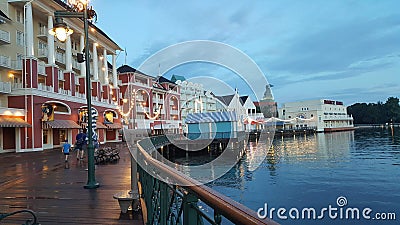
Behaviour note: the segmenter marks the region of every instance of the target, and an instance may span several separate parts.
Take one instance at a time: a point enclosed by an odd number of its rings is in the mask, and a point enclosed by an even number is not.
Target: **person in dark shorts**
[[[86,130],[84,130],[80,129],[79,133],[76,136],[75,150],[77,151],[77,160],[82,159],[83,159],[84,151],[85,150],[86,150],[87,143],[86,138],[87,140]]]
[[[62,147],[62,152],[64,153],[65,157],[65,162],[68,162],[68,157],[70,153],[71,146],[70,142],[69,144],[67,139],[66,139]]]

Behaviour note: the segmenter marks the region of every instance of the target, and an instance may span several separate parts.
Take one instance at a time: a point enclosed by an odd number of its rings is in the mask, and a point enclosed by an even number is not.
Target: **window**
[[[18,31],[17,29],[16,42],[18,46],[24,46],[24,33],[22,31]]]
[[[20,23],[23,23],[22,12],[20,10],[16,10],[16,21]]]

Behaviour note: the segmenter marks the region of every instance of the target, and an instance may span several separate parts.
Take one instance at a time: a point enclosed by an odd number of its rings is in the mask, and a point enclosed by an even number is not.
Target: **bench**
[[[131,190],[126,190],[128,191],[122,191],[117,193],[112,197],[115,199],[117,199],[122,213],[126,213],[127,212],[129,207],[132,205],[132,209],[136,211],[139,209],[139,203],[138,198],[139,200],[139,194],[137,193],[132,193]],[[131,204],[134,203],[133,205]]]
[[[113,162],[120,159],[119,152],[117,149],[107,148],[102,148],[104,149],[100,149],[96,150],[94,155],[95,161],[98,165],[98,163]]]

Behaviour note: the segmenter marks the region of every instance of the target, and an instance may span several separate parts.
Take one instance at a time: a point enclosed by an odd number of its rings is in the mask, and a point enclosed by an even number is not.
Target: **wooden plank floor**
[[[64,224],[143,224],[141,213],[130,212],[121,215],[117,199],[113,199],[113,195],[117,192],[130,189],[130,157],[128,149],[124,143],[111,144],[120,150],[121,159],[115,163],[96,165],[96,179],[100,184],[100,188],[89,190],[83,188],[87,181],[87,159],[78,162],[74,154],[70,156],[69,163],[65,163],[61,149],[47,150],[40,152],[18,153],[8,153],[0,154],[0,213],[6,213],[24,209],[31,209],[37,213],[39,223],[43,225]],[[19,214],[2,220],[0,224],[21,224],[31,216],[27,214]]]

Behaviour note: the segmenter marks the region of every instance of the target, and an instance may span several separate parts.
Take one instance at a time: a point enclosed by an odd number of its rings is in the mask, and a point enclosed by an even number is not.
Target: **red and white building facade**
[[[145,74],[127,65],[124,65],[118,68],[119,90],[120,90],[122,99],[120,101],[121,106],[119,112],[123,116],[122,120],[123,124],[139,129],[146,129],[153,134],[166,133],[178,133],[182,132],[182,125],[180,107],[180,87],[173,82],[163,77],[156,78]]]
[[[66,139],[71,143],[75,143],[75,137],[81,127],[85,127],[81,111],[86,108],[86,72],[85,63],[77,63],[77,53],[82,52],[84,45],[84,36],[83,23],[80,19],[63,19],[75,31],[64,44],[54,40],[54,36],[48,35],[48,30],[53,27],[54,11],[59,10],[67,10],[68,6],[63,1],[57,0],[36,0],[31,2],[14,0],[6,2],[0,6],[0,146],[0,152],[14,152],[37,151],[61,146],[62,142]],[[122,127],[121,118],[118,109],[121,102],[121,92],[118,86],[118,78],[116,62],[116,54],[121,48],[99,28],[91,23],[89,30],[89,39],[91,59],[91,90],[92,106],[98,115],[97,122],[97,133],[100,143],[119,141],[119,131]]]

